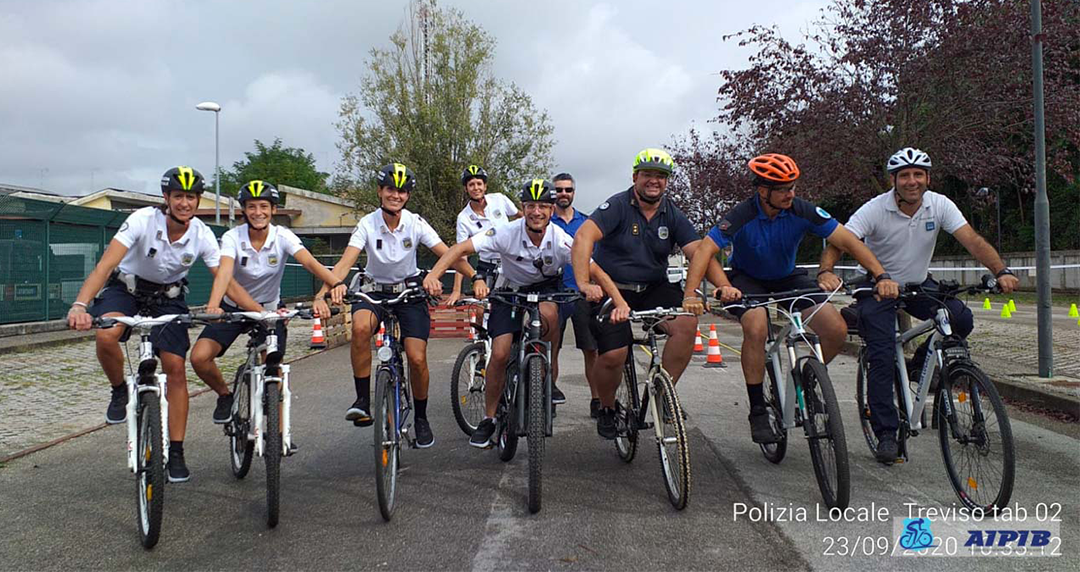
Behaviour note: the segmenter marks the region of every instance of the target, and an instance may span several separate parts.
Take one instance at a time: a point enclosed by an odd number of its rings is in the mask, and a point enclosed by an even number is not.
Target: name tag
[[[928,231],[933,231],[935,228],[935,222],[931,221],[925,223],[925,230]]]

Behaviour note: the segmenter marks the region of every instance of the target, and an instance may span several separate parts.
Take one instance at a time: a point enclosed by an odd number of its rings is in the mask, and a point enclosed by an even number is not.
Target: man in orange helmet
[[[738,301],[744,294],[762,294],[820,287],[802,268],[796,268],[795,261],[799,245],[809,231],[850,254],[877,279],[877,295],[889,298],[897,297],[898,287],[866,246],[821,208],[795,196],[796,183],[800,172],[794,160],[785,155],[770,153],[753,158],[749,163],[756,193],[727,212],[693,255],[685,287],[683,305],[686,310],[699,314],[704,310],[701,301],[694,293],[702,280],[709,262],[723,248],[732,245],[731,272],[722,275],[717,294],[723,303]],[[765,307],[748,310],[738,308],[731,311],[740,321],[744,337],[740,359],[751,408],[749,419],[754,443],[774,443],[780,438],[771,423],[762,388],[765,363],[765,345],[769,323]],[[846,325],[838,310],[826,302],[809,325],[819,335],[824,360],[827,364],[840,350],[847,333]],[[819,300],[801,299],[795,302],[794,307],[807,317],[826,300],[824,295]]]

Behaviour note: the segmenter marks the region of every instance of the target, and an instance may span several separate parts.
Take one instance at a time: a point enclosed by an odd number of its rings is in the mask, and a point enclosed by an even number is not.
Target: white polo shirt
[[[143,207],[129,215],[114,238],[129,249],[118,266],[122,273],[134,274],[147,281],[162,284],[177,282],[188,274],[196,258],[201,258],[208,267],[214,268],[219,265],[220,252],[216,236],[200,219],[192,218],[184,235],[178,241],[170,243],[168,236],[166,215],[157,207]]]
[[[482,232],[494,227],[504,226],[510,222],[509,217],[516,215],[519,211],[511,199],[500,193],[490,193],[485,195],[487,203],[483,215],[479,215],[471,208],[471,202],[464,207],[457,217],[456,230],[456,242],[460,243]],[[480,259],[486,262],[498,262],[498,256],[491,258],[481,254]]]
[[[929,190],[924,193],[921,206],[914,216],[909,216],[900,211],[892,189],[868,201],[852,215],[845,227],[857,237],[864,240],[867,246],[895,281],[902,284],[925,281],[939,231],[943,229],[950,234],[968,224],[962,213],[948,197]]]
[[[524,218],[497,228],[491,228],[471,238],[473,246],[482,259],[486,256],[502,256],[502,279],[508,285],[517,287],[535,284],[557,276],[562,268],[570,263],[573,238],[555,224],[549,224],[539,247],[534,246],[526,233],[526,222]],[[534,260],[542,260],[542,265],[539,270],[534,264]]]
[[[234,259],[233,276],[234,280],[247,291],[250,296],[269,310],[275,309],[280,296],[280,285],[285,271],[287,258],[304,249],[302,242],[290,229],[269,224],[268,235],[260,250],[254,251],[249,236],[249,225],[245,223],[226,232],[222,237],[221,256]],[[226,296],[224,301],[236,307],[237,304]]]
[[[387,226],[381,208],[365,216],[360,220],[347,245],[367,252],[366,274],[379,284],[396,284],[418,274],[416,249],[418,244],[422,244],[430,249],[442,242],[433,227],[421,217],[403,208],[399,224],[392,232]]]

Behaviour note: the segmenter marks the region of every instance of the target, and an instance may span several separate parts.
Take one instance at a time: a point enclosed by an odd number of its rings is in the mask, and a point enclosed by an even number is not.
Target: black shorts
[[[351,305],[354,321],[356,312],[363,310],[368,310],[374,313],[380,324],[384,322],[387,316],[387,312],[393,312],[397,319],[400,328],[401,338],[414,338],[427,341],[429,337],[431,325],[429,309],[426,300],[421,299],[387,308],[373,305],[365,300]],[[366,294],[374,300],[380,300],[396,298],[398,294],[388,294],[376,292]]]
[[[109,313],[120,313],[126,316],[134,316],[138,314],[139,305],[135,297],[124,286],[115,285],[106,287],[93,302],[88,311],[94,318]],[[185,357],[190,347],[190,343],[187,328],[174,322],[163,326],[153,327],[150,338],[156,354],[162,351]],[[188,314],[189,310],[183,295],[171,299],[161,298],[150,310],[150,315],[154,317],[170,314]],[[119,341],[127,341],[131,333],[129,328]]]
[[[741,271],[732,269],[727,275],[732,285],[744,294],[766,294],[793,290],[818,288],[817,282],[808,276],[807,270],[802,268],[796,268],[793,273],[785,277],[773,280],[765,280],[757,279]],[[825,292],[818,296],[812,296],[795,300],[784,303],[784,309],[793,308],[800,311],[827,301],[828,296]],[[729,311],[737,318],[741,319],[742,314],[747,310],[743,308],[734,308]]]
[[[492,299],[490,305],[490,312],[488,320],[488,330],[490,338],[494,339],[508,333],[516,334],[522,332],[523,316],[524,310]],[[544,284],[529,292],[543,293],[559,292],[563,290],[560,279],[558,285],[550,285]]]
[[[239,336],[252,328],[252,324],[230,323],[212,323],[205,327],[197,340],[208,339],[217,343],[222,347],[217,357],[223,356]],[[275,326],[275,332],[278,338],[278,348],[283,355],[287,344],[287,336],[288,330],[284,321],[276,321]],[[235,306],[223,303],[221,307],[226,312],[238,312],[243,311]]]
[[[575,302],[560,305],[560,318],[558,347],[562,348],[566,322],[572,320],[576,347],[584,351],[593,351],[597,349],[596,340],[591,330],[589,323],[593,318],[592,304],[581,298]]]
[[[650,285],[644,292],[635,292],[622,290],[621,294],[628,304],[631,310],[650,310],[659,307],[682,307],[683,290],[678,285],[665,282]],[[625,322],[618,324],[611,324],[606,321],[602,323],[592,318],[590,324],[599,353],[603,353],[630,346],[633,342],[633,334],[630,322]],[[593,315],[598,309],[600,305],[593,305]]]

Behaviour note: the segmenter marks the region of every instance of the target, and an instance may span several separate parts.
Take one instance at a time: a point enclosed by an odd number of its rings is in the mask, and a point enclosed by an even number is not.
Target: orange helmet
[[[796,181],[800,175],[800,170],[793,159],[785,155],[773,153],[769,153],[752,158],[748,164],[750,170],[766,184],[781,185]]]

